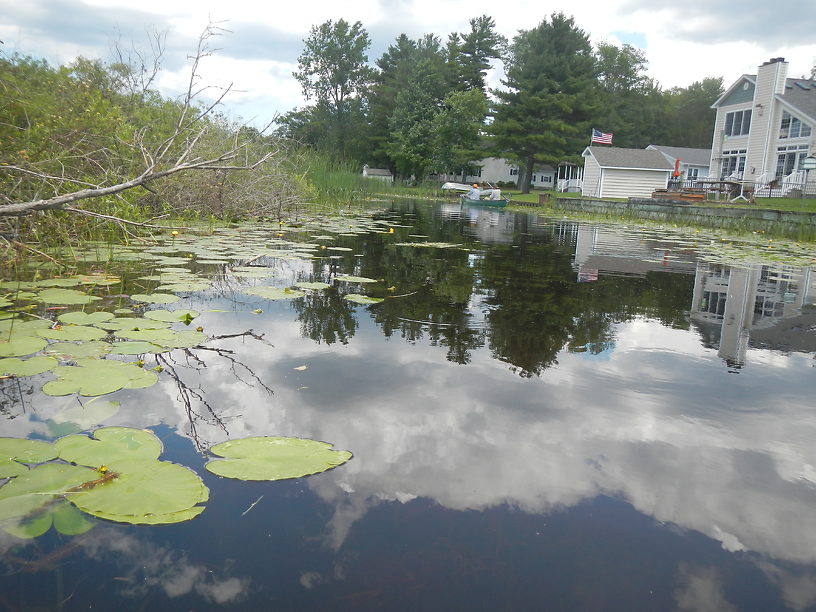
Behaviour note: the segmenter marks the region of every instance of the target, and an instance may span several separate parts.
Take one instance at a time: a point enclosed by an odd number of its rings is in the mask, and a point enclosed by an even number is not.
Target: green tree
[[[433,121],[435,137],[434,165],[439,171],[461,170],[481,156],[480,145],[484,122],[488,109],[488,100],[481,90],[472,89],[465,91],[454,91],[447,95],[443,101],[441,110],[436,114]]]
[[[577,156],[586,143],[590,128],[589,120],[596,115],[597,96],[596,61],[586,33],[575,25],[573,20],[558,12],[531,30],[523,31],[514,39],[506,66],[506,78],[502,82],[506,88],[494,91],[499,101],[493,113],[494,119],[490,127],[495,139],[495,148],[517,160],[523,168],[519,186],[524,193],[529,193],[533,166],[537,163],[549,163],[554,165],[563,160]]]
[[[506,38],[495,32],[495,23],[492,17],[483,15],[470,20],[471,31],[460,36],[460,41],[456,48],[457,54],[455,63],[458,67],[458,81],[454,86],[459,89],[477,89],[484,92],[486,87],[485,78],[490,65],[490,60],[501,59],[507,44]],[[452,42],[449,38],[449,50]]]
[[[655,135],[664,131],[664,110],[663,98],[659,88],[644,72],[647,61],[644,52],[627,44],[620,47],[607,43],[601,43],[597,48],[598,68],[598,77],[601,105],[596,120],[597,126],[604,131],[614,133],[616,146],[634,148],[643,148],[655,142]]]
[[[311,29],[310,34],[304,41],[305,47],[298,59],[298,70],[292,74],[301,84],[304,96],[330,108],[332,132],[341,161],[346,158],[346,145],[355,106],[351,101],[363,95],[371,80],[371,71],[367,64],[367,51],[370,41],[367,33],[359,21],[351,25],[341,18],[335,23],[329,20]]]
[[[724,93],[722,77],[713,78],[709,77],[694,83],[685,88],[674,88],[666,92],[667,131],[665,144],[698,148],[707,148],[711,146],[716,115],[716,110],[711,108],[712,104]]]

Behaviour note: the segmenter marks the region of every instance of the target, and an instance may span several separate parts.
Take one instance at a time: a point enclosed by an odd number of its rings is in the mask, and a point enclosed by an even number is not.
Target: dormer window
[[[783,111],[782,116],[779,138],[783,139],[805,137],[809,137],[811,134],[811,127],[792,115],[786,111]]]
[[[745,110],[741,111],[730,112],[726,114],[724,133],[727,136],[735,136],[748,135],[750,128],[752,110]]]

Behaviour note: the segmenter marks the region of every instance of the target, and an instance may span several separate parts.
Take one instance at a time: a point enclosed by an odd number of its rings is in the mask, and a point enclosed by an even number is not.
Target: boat
[[[502,198],[497,200],[485,199],[481,199],[475,200],[469,198],[465,195],[460,196],[460,200],[462,204],[475,205],[491,207],[496,207],[501,208],[505,207],[510,200],[509,198]]]

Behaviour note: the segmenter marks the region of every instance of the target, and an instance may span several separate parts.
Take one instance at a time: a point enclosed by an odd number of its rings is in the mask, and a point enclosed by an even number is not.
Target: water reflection
[[[339,609],[374,607],[398,582],[365,583],[391,571],[390,581],[416,571],[415,595],[429,592],[434,570],[445,564],[449,593],[483,579],[504,595],[496,608],[529,605],[543,592],[579,607],[602,609],[626,591],[630,608],[738,610],[741,580],[763,585],[744,591],[765,607],[804,609],[816,603],[816,424],[812,412],[814,350],[807,321],[815,296],[812,270],[768,263],[735,267],[703,261],[692,246],[667,236],[490,211],[484,214],[412,206],[412,227],[398,230],[456,244],[462,248],[398,248],[379,235],[343,239],[354,250],[333,260],[289,262],[276,270],[276,282],[327,281],[339,271],[383,280],[372,292],[405,296],[367,307],[349,304],[338,286],[285,304],[239,294],[238,287],[259,282],[225,275],[213,292],[191,296],[183,306],[203,311],[197,323],[221,338],[194,356],[173,353],[173,374],[150,389],[117,393],[125,409],[107,423],[141,427],[165,426],[179,436],[168,451],[178,462],[197,467],[195,451],[178,441],[193,437],[202,445],[248,435],[289,435],[327,440],[356,456],[340,469],[286,485],[240,487],[208,479],[214,493],[202,518],[182,527],[176,543],[196,550],[184,554],[149,530],[103,526],[91,531],[81,545],[87,558],[104,563],[116,552],[121,577],[140,576],[169,598],[194,596],[209,604],[239,607],[268,594],[265,537],[284,545],[277,584],[290,608],[333,603]],[[48,435],[44,423],[59,407],[57,401],[36,395],[36,410],[21,409],[10,381],[4,381],[4,435]],[[602,583],[593,594],[585,589],[588,579],[606,572],[621,578],[650,574],[655,593]],[[515,600],[507,587],[526,567],[542,575],[520,586]],[[207,406],[181,392],[182,387],[200,392]],[[546,586],[553,567],[571,567]],[[240,513],[263,494],[263,501],[244,518]],[[593,557],[609,560],[603,567],[592,566]],[[138,588],[123,581],[117,592]],[[728,374],[735,364],[747,375]],[[328,599],[340,591],[350,599]]]

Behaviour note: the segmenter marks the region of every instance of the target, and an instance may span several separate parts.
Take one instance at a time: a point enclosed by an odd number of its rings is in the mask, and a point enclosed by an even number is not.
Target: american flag
[[[593,143],[612,144],[613,133],[605,133],[593,128],[592,133],[591,142]]]

